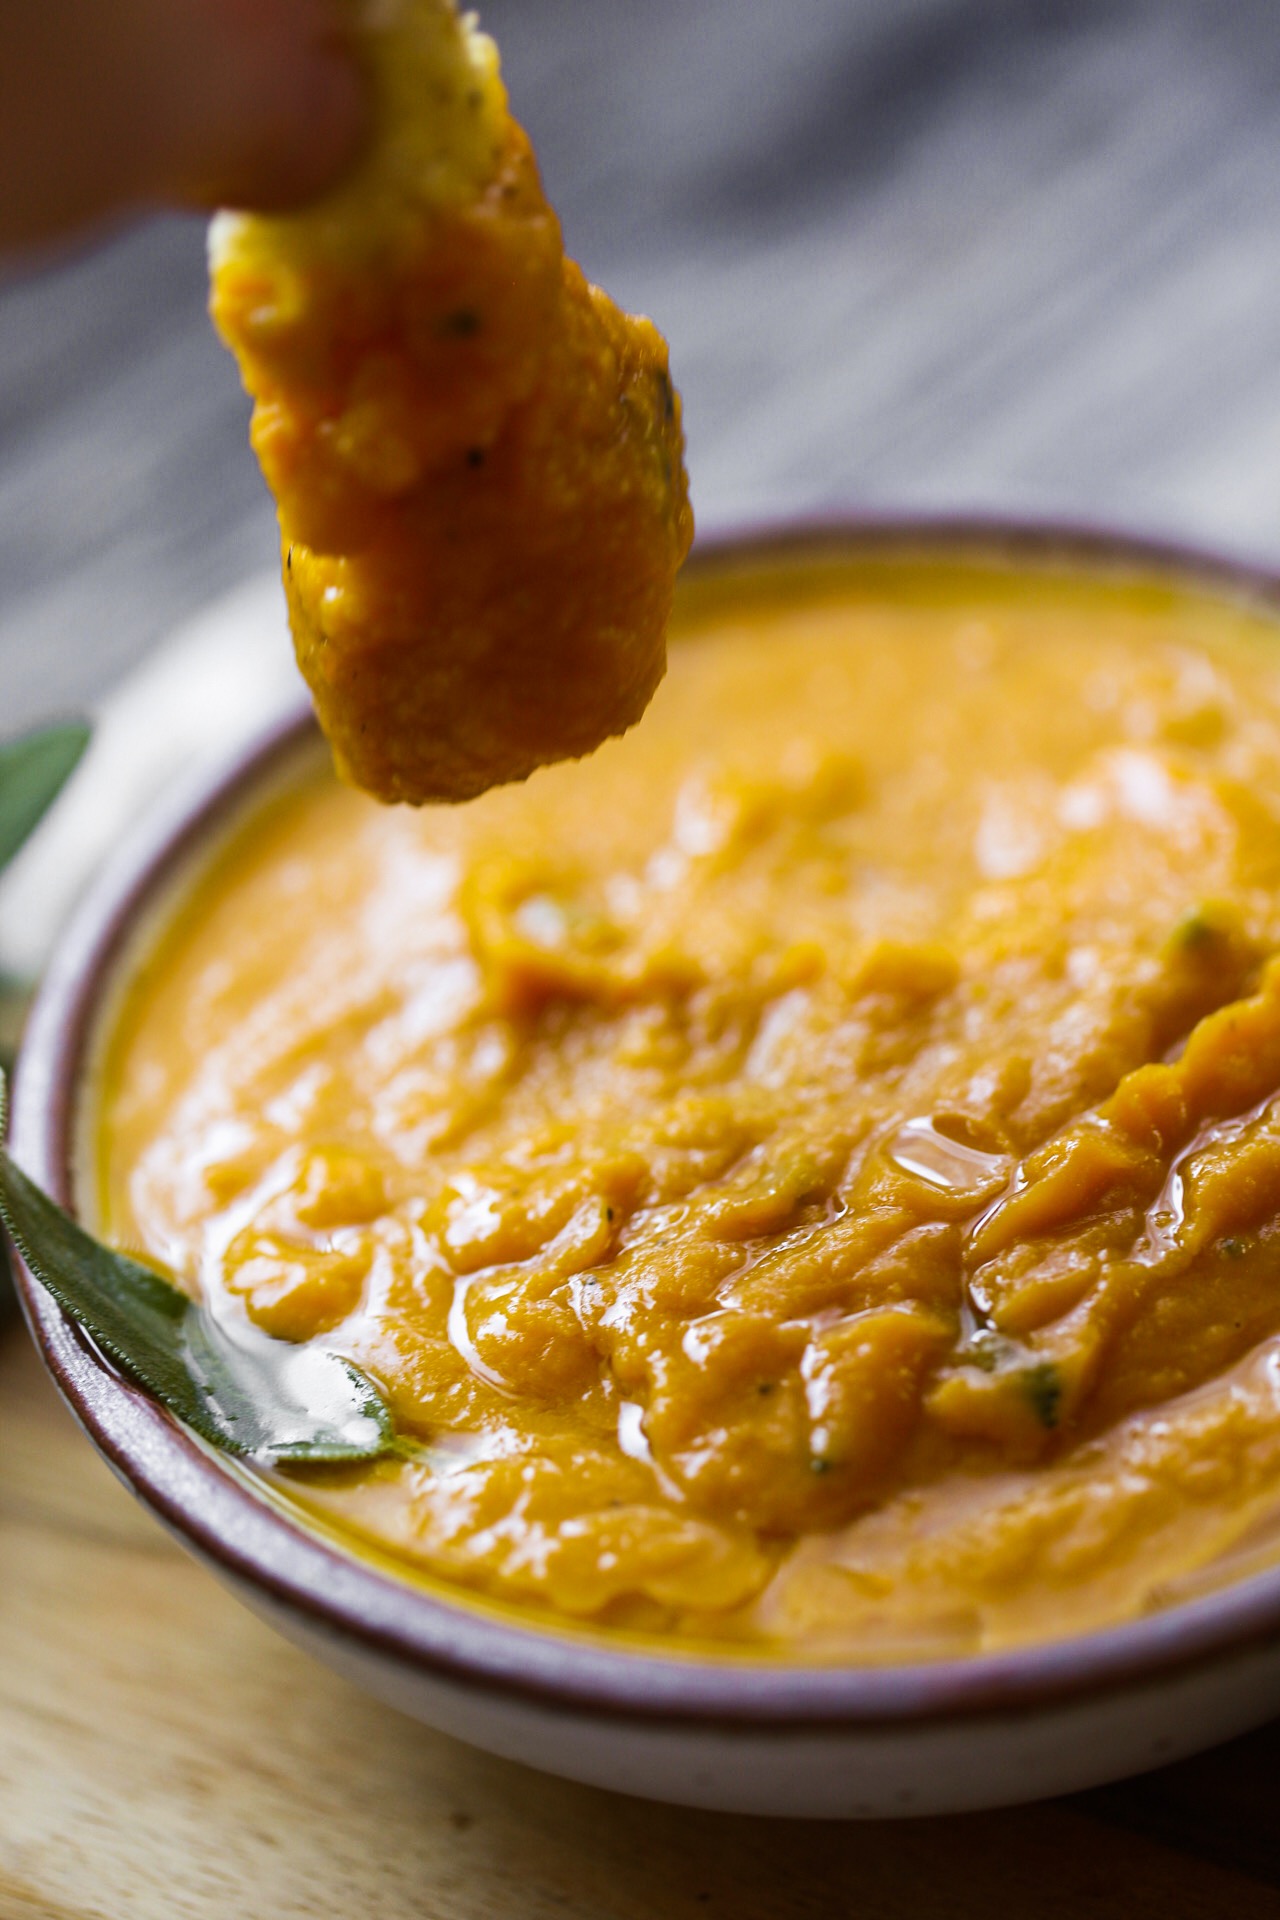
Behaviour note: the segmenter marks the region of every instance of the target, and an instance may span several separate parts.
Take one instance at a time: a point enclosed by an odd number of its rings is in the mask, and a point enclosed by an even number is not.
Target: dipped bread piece
[[[649,320],[625,315],[566,258],[527,137],[509,116],[495,48],[448,0],[355,0],[352,17],[375,89],[377,134],[364,160],[344,186],[317,206],[290,218],[221,214],[211,228],[212,316],[255,401],[251,438],[279,509],[286,590],[297,656],[342,775],[384,801],[462,800],[553,760],[582,755],[638,720],[664,671],[666,626],[675,575],[692,539],[680,414],[663,339]]]

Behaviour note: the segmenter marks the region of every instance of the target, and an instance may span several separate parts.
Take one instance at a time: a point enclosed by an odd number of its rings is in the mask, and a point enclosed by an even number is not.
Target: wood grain
[[[1278,1738],[1269,1732],[1135,1784],[1008,1814],[897,1824],[778,1823],[668,1809],[572,1786],[475,1753],[371,1702],[274,1636],[183,1554],[113,1480],[61,1409],[23,1334],[10,1334],[0,1353],[0,1920],[417,1920],[833,1920],[989,1920],[993,1914],[1049,1920],[1253,1920],[1280,1914],[1280,1860],[1273,1813]]]
[[[1271,0],[805,0],[485,0],[517,111],[530,127],[570,245],[592,275],[666,327],[685,400],[696,505],[702,526],[832,503],[1003,509],[1104,517],[1269,555],[1280,553],[1280,34]],[[91,700],[175,622],[275,557],[274,519],[246,443],[247,404],[206,320],[202,226],[174,219],[149,222],[0,290],[0,675],[3,729]]]
[[[1280,34],[1271,0],[807,0],[489,0],[515,104],[532,129],[571,244],[593,274],[665,324],[686,398],[696,503],[704,525],[838,501],[1087,514],[1280,555]],[[0,1330],[0,1920],[702,1920],[992,1920],[1244,1920],[1280,1914],[1279,1733],[1274,1729],[1150,1778],[1033,1810],[904,1826],[782,1825],[668,1811],[566,1786],[473,1753],[375,1706],[270,1635],[185,1557],[111,1479],[61,1410],[20,1333]],[[245,443],[246,403],[206,323],[200,226],[166,219],[0,288],[0,730],[90,702],[180,618],[274,558],[273,519]]]

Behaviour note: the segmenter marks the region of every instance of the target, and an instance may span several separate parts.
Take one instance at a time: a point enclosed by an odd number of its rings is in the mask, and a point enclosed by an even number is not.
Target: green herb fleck
[[[1218,933],[1211,923],[1201,913],[1191,913],[1175,928],[1175,938],[1183,949],[1192,951],[1214,944]]]
[[[1227,905],[1210,901],[1188,911],[1174,927],[1171,944],[1187,954],[1209,957],[1231,943],[1239,930],[1238,919]]]
[[[986,1373],[995,1373],[1015,1364],[1021,1350],[992,1327],[983,1327],[975,1331],[960,1357],[967,1363]]]
[[[1063,1392],[1062,1380],[1056,1364],[1045,1361],[1028,1370],[1023,1377],[1024,1392],[1041,1424],[1048,1430],[1054,1430],[1059,1422]]]

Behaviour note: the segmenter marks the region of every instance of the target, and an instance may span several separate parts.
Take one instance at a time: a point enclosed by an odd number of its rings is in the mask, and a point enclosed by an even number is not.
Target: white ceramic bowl
[[[33,1333],[53,1376],[103,1457],[182,1542],[281,1632],[403,1711],[484,1748],[572,1778],[650,1797],[712,1808],[807,1816],[876,1816],[983,1808],[1084,1787],[1178,1757],[1258,1723],[1280,1709],[1280,1568],[1197,1600],[1104,1632],[989,1656],[901,1667],[813,1666],[651,1652],[509,1619],[410,1585],[344,1552],[255,1492],[252,1479],[204,1446],[108,1364],[25,1273],[19,1283]],[[99,1020],[140,926],[263,783],[278,780],[311,734],[302,712],[238,759],[202,793],[153,819],[105,873],[52,962],[32,1017],[17,1079],[12,1141],[18,1159],[49,1192],[71,1205],[80,1098]],[[832,550],[944,551],[1070,561],[1090,570],[1161,572],[1280,609],[1280,579],[1207,556],[1107,534],[986,522],[862,520],[757,533],[699,548],[694,567]]]

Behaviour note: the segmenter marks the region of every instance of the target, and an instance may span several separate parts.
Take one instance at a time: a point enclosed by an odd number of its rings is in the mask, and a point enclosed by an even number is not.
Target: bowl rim
[[[18,1292],[36,1345],[73,1414],[116,1473],[184,1544],[231,1582],[251,1586],[268,1606],[441,1682],[597,1719],[791,1732],[862,1727],[920,1729],[945,1721],[1026,1715],[1056,1704],[1157,1683],[1172,1674],[1258,1653],[1280,1636],[1280,1565],[1160,1612],[1079,1636],[941,1661],[863,1666],[651,1649],[534,1618],[526,1624],[460,1592],[458,1598],[396,1578],[273,1504],[108,1362],[17,1260]],[[128,836],[92,886],[54,952],[34,1003],[15,1076],[10,1146],[24,1169],[64,1205],[70,1204],[80,1078],[115,972],[140,915],[263,783],[317,732],[303,699],[192,788],[165,797]],[[1075,522],[986,515],[833,513],[730,529],[698,542],[688,570],[692,576],[747,561],[921,551],[1017,563],[1075,563],[1097,575],[1156,574],[1280,613],[1280,571],[1186,543]]]

